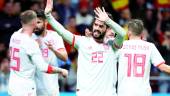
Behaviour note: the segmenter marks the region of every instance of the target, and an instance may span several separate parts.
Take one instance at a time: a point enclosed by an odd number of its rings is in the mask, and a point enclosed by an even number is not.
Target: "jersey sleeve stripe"
[[[156,67],[158,67],[163,64],[165,64],[165,61],[162,62],[158,64],[156,64]]]
[[[123,44],[120,46],[118,46],[115,42],[114,45],[117,49],[121,49],[123,45]]]
[[[74,48],[75,42],[75,36],[73,36],[72,45],[71,47]]]

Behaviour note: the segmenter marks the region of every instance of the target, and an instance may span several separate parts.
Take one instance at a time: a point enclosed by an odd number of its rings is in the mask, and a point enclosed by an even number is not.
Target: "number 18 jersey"
[[[129,41],[125,41],[121,50],[119,50],[119,60],[118,79],[118,96],[151,96],[151,89],[149,81],[150,72],[151,64],[155,65],[153,66],[158,66],[166,62],[164,60],[157,49],[154,44],[141,40],[127,40]]]

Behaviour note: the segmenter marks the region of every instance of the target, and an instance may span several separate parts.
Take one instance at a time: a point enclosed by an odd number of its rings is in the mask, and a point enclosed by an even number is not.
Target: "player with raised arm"
[[[16,33],[15,31],[10,40],[10,46],[9,44],[10,50],[10,55],[11,59],[10,64],[10,71],[9,84],[9,88],[8,92],[10,96],[36,96],[36,92],[35,77],[34,77],[36,69],[39,69],[40,71],[50,73],[50,74],[55,73],[59,73],[63,75],[63,76],[67,76],[68,72],[67,70],[51,66],[44,61],[40,51],[39,47],[37,43],[33,38],[32,40],[32,35],[33,31],[36,26],[37,20],[37,16],[35,12],[30,10],[29,10],[22,12],[20,16],[22,25],[22,29],[17,32]]]
[[[143,23],[141,20],[135,19],[133,20],[131,20],[128,24],[128,33],[129,39],[130,40],[124,41],[122,49],[119,50],[119,59],[118,78],[118,96],[149,96],[153,95],[150,93],[152,93],[149,81],[151,64],[152,64],[158,68],[162,71],[166,72],[170,74],[170,66],[166,65],[164,60],[157,49],[154,44],[148,42],[141,39],[142,37],[143,27]]]
[[[64,46],[63,39],[55,32],[51,30],[47,30],[47,23],[46,18],[44,12],[45,11],[39,10],[35,13],[37,13],[37,27],[35,28],[33,38],[38,42],[43,56],[45,61],[49,64],[54,66],[58,66],[57,58],[58,60],[58,58],[62,60],[66,61],[68,57],[67,58],[67,53],[65,48]],[[37,92],[37,96],[59,96],[59,91],[58,78],[58,74],[49,74],[42,72],[38,71],[37,70],[35,79],[36,77]],[[54,86],[51,86],[52,85]]]
[[[47,4],[45,9],[45,13],[48,21],[57,32],[57,33],[63,37],[63,39],[76,48],[77,48],[78,52],[78,59],[77,80],[77,93],[76,91],[77,96],[117,96],[116,91],[115,84],[116,86],[117,76],[116,65],[117,51],[116,49],[121,47],[123,42],[123,38],[125,34],[125,30],[116,23],[110,19],[104,9],[96,8],[95,12],[96,16],[96,18],[94,21],[92,31],[92,36],[88,37],[82,36],[77,36],[73,34],[64,28],[61,24],[57,22],[51,14],[50,12],[51,12],[53,5],[53,0],[47,0]],[[115,38],[115,40],[109,43],[105,43],[104,41],[104,37],[106,32],[107,27],[111,27],[117,35]]]

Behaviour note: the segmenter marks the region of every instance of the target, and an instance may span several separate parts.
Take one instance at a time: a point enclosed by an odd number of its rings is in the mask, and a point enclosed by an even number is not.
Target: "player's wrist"
[[[56,68],[56,73],[57,73],[61,74],[62,73],[62,69],[60,68]]]
[[[45,15],[47,19],[51,17],[52,16],[51,12],[44,12]]]
[[[108,24],[113,21],[108,17],[107,19],[106,17],[105,23]]]
[[[50,12],[46,12],[45,10],[44,14],[47,16],[51,13]]]

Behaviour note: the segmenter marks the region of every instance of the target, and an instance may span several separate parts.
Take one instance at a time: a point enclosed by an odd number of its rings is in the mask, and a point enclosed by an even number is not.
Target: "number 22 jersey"
[[[75,46],[77,47],[79,55],[78,54],[78,59],[77,86],[77,96],[117,96],[115,87],[117,79],[117,73],[116,69],[117,55],[116,56],[117,51],[113,51],[112,47],[110,45],[106,44],[100,44],[94,41],[94,39],[90,37],[76,36],[75,39]]]

